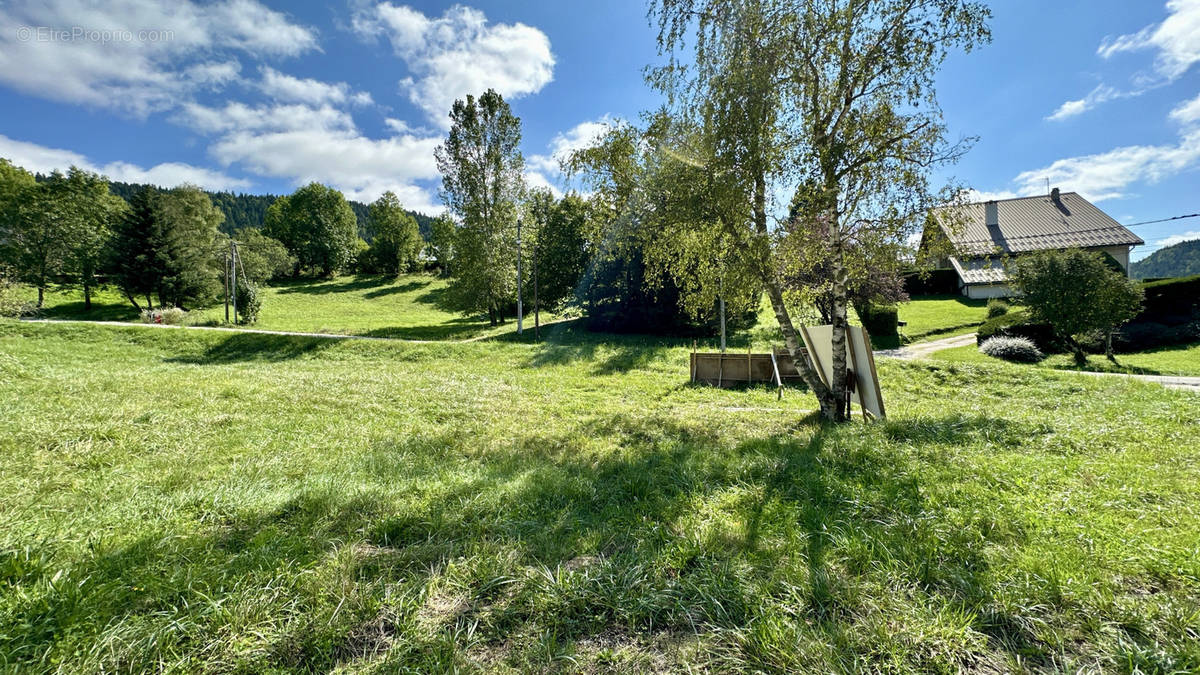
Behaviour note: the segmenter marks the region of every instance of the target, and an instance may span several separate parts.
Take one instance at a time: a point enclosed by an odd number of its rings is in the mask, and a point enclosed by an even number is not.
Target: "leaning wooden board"
[[[854,372],[856,380],[853,402],[858,404],[865,414],[877,419],[885,419],[885,411],[876,368],[868,334],[863,326],[849,326],[847,330],[847,346],[848,368]],[[801,326],[801,333],[807,349],[822,380],[828,387],[832,378],[832,325],[821,326]]]

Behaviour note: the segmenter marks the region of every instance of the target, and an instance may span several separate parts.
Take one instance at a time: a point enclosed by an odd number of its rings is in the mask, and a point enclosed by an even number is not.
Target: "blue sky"
[[[0,3],[0,155],[36,171],[77,164],[122,180],[174,185],[186,181],[213,189],[282,194],[311,179],[333,184],[354,199],[370,200],[391,188],[413,209],[435,211],[438,179],[431,152],[445,134],[445,112],[453,98],[495,86],[522,117],[530,182],[562,187],[554,156],[590,140],[609,118],[632,118],[657,102],[642,80],[642,68],[659,59],[642,2],[475,2],[464,4],[351,1],[308,5],[267,0],[163,1],[12,0]],[[994,5],[993,44],[949,59],[937,82],[950,133],[981,138],[951,174],[988,197],[1043,194],[1046,184],[1080,192],[1125,223],[1200,212],[1200,0],[1047,2],[1008,0]],[[1200,237],[1200,218],[1134,229],[1149,243],[1134,252],[1137,258],[1178,237]]]

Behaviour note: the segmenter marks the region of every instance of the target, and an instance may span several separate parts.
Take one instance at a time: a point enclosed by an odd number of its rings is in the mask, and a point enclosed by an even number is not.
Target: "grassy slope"
[[[329,280],[307,280],[282,283],[265,289],[262,311],[256,329],[330,333],[441,340],[448,339],[464,339],[514,330],[516,325],[511,321],[500,329],[492,329],[483,317],[465,317],[444,307],[445,280],[421,274],[398,277],[340,277]],[[83,310],[81,292],[59,291],[48,294],[43,315],[48,318],[135,321],[139,318],[133,307],[112,288],[98,292],[91,313]],[[224,305],[192,312],[192,323],[216,323],[224,320]],[[553,318],[543,311],[542,320]]]
[[[0,322],[0,459],[0,665],[67,670],[436,670],[447,669],[680,670],[683,663],[715,670],[922,670],[1045,668],[1163,671],[1200,669],[1200,495],[1200,431],[1194,396],[1136,382],[1096,380],[1017,367],[880,362],[890,422],[821,429],[803,415],[811,402],[798,391],[777,402],[770,390],[726,391],[685,386],[686,349],[638,339],[612,341],[562,332],[558,344],[410,345]]]
[[[1200,342],[1187,345],[1164,347],[1136,353],[1117,355],[1118,364],[1111,363],[1103,356],[1089,355],[1087,365],[1083,369],[1088,371],[1160,375],[1200,376]],[[945,361],[964,363],[999,363],[999,360],[980,353],[976,347],[972,345],[935,352],[934,358]],[[1069,354],[1052,354],[1037,365],[1041,367],[1065,370],[1080,370]]]
[[[901,333],[911,342],[943,338],[973,332],[977,326],[986,319],[986,301],[969,299],[960,295],[931,295],[929,296],[915,296],[910,302],[899,304],[899,319],[907,322],[907,326],[901,328]]]

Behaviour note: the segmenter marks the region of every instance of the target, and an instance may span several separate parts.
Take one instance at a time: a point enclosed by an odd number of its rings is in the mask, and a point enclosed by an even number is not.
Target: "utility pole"
[[[231,248],[232,292],[231,296],[233,311],[234,322],[236,323],[237,319],[237,253],[236,242],[231,239]]]
[[[523,332],[522,282],[522,273],[523,269],[522,265],[521,248],[521,232],[522,222],[519,217],[517,224],[517,258],[518,284],[517,307],[517,334],[521,335]]]
[[[533,260],[533,300],[535,312],[535,341],[540,341],[540,309],[538,299],[538,276],[537,265],[538,253],[540,249],[540,236],[536,243]]]
[[[726,326],[725,303],[723,296],[719,298],[720,318],[720,350],[722,354],[726,351]]]
[[[226,253],[226,266],[224,272],[225,300],[225,323],[228,324],[230,315],[230,272],[232,268],[232,258],[230,253]],[[232,245],[232,238],[231,240],[231,247]]]

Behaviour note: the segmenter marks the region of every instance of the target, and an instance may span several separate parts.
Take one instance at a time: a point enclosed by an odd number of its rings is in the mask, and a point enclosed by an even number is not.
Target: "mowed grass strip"
[[[830,428],[813,423],[808,396],[792,390],[779,402],[769,388],[729,391],[686,385],[687,348],[668,341],[586,335],[563,328],[549,344],[486,343],[418,345],[0,322],[0,663],[5,669],[80,672],[131,670],[430,672],[447,671],[843,671],[1078,670],[1184,672],[1200,669],[1200,427],[1195,396],[1151,385],[1004,366],[879,362],[890,421]]]
[[[512,316],[503,326],[491,327],[485,316],[465,316],[450,309],[446,300],[447,279],[427,274],[408,274],[397,277],[381,276],[342,276],[330,279],[283,280],[263,288],[263,304],[259,319],[253,328],[278,331],[324,333],[429,340],[459,340],[493,336],[516,331]],[[108,321],[138,321],[138,312],[115,288],[107,287],[95,293],[92,310],[84,310],[82,292],[75,290],[57,290],[47,294],[45,307],[39,314],[45,318]],[[188,323],[214,325],[225,321],[224,303],[190,312]],[[542,321],[551,321],[556,317],[543,310]],[[532,327],[533,319],[530,305],[528,325]]]
[[[916,342],[953,336],[973,332],[987,318],[986,300],[975,300],[957,295],[936,295],[914,296],[907,302],[898,304],[898,318],[908,324],[899,330],[910,342]]]

